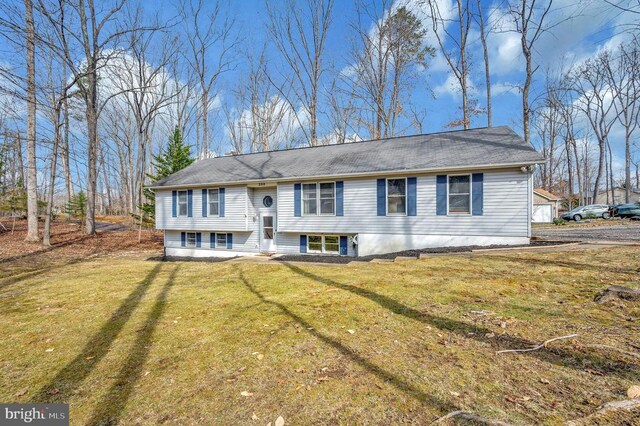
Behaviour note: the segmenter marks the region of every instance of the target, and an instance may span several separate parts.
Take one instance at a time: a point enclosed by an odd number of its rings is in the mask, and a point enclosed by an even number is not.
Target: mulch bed
[[[429,248],[414,250],[408,250],[391,253],[367,256],[356,257],[327,255],[285,255],[274,258],[274,260],[285,262],[293,261],[298,262],[328,263],[341,264],[346,264],[352,261],[362,261],[366,262],[376,259],[394,259],[397,257],[411,257],[418,258],[420,254],[426,253],[431,254],[472,252],[473,250],[527,247],[546,246],[572,243],[572,241],[556,241],[532,240],[530,244],[520,245],[462,246],[464,247],[449,247]]]

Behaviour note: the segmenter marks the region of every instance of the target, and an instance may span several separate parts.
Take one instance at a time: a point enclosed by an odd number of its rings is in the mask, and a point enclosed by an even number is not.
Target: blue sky
[[[629,37],[624,25],[634,19],[634,15],[622,13],[602,0],[556,0],[546,21],[554,27],[541,37],[535,48],[534,59],[537,70],[530,99],[535,102],[542,92],[546,72],[555,74],[592,56],[602,48],[615,46]],[[495,31],[488,36],[492,79],[494,125],[509,125],[521,134],[521,97],[517,89],[524,79],[524,65],[520,48],[519,35],[509,30],[511,24],[508,20],[500,21],[505,11],[507,0],[481,0],[487,22]],[[460,94],[442,57],[439,53],[435,58],[431,59],[429,68],[416,76],[410,98],[417,109],[424,111],[423,132],[447,131],[447,123],[459,117]],[[266,28],[267,14],[264,0],[229,1],[224,11],[236,18],[241,41],[236,53],[237,57],[233,70],[224,75],[213,93],[223,102],[229,100],[238,81],[246,78],[248,62],[246,52],[257,53],[263,45],[271,46]],[[325,59],[335,74],[350,65],[350,48],[353,37],[351,26],[357,14],[353,1],[336,0],[333,13],[333,22],[329,33]],[[472,67],[470,82],[472,97],[478,100],[481,107],[485,106],[484,70],[478,32],[475,27],[470,34],[468,53]],[[157,13],[161,19],[174,19],[178,12],[174,2],[167,0],[142,0],[142,9],[149,20]],[[425,15],[427,7],[422,0],[388,0],[387,4],[393,7],[404,5],[422,19],[428,31],[427,42],[436,47],[430,21]],[[219,152],[227,152],[223,126],[219,122],[215,129]],[[0,63],[17,64],[15,53],[8,49],[0,49]],[[612,138],[615,154],[614,163],[620,164],[623,152],[616,140],[622,134],[614,131]],[[280,68],[277,52],[270,46],[266,54],[271,58],[270,67]],[[453,0],[438,0],[440,11],[452,10]],[[472,121],[472,127],[486,126],[486,116],[478,115]],[[321,135],[331,132],[326,119],[321,115]],[[178,33],[185,24],[179,24],[169,30]],[[328,81],[324,81],[324,91],[328,91]],[[214,112],[213,119],[221,119]],[[21,2],[13,0],[19,8]],[[416,132],[409,128],[405,133]],[[534,145],[538,143],[533,134]]]

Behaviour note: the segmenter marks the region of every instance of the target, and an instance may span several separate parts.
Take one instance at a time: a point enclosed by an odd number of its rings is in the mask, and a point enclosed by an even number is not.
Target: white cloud
[[[439,85],[434,88],[434,93],[437,95],[449,95],[455,99],[461,99],[461,91],[460,84],[458,80],[454,75],[450,73],[447,78],[443,83]],[[471,98],[477,95],[478,91],[476,87],[468,77],[467,82],[467,86],[468,96]]]
[[[491,85],[491,92],[492,96],[498,96],[504,94],[520,95],[520,91],[518,85],[513,83],[503,82],[499,82]]]

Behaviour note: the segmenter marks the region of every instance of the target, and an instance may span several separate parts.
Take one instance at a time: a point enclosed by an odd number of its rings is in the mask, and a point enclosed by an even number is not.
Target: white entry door
[[[260,246],[262,252],[276,252],[275,234],[275,226],[276,222],[275,213],[271,212],[264,212],[260,214]]]

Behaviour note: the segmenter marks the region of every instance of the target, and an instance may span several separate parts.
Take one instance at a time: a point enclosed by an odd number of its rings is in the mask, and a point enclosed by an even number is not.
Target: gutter
[[[405,175],[408,173],[414,173],[418,174],[457,171],[470,171],[480,169],[488,169],[493,170],[498,169],[515,168],[545,163],[546,159],[535,161],[503,164],[495,165],[479,165],[441,168],[421,169],[414,169],[366,172],[332,175],[326,175],[306,176],[286,178],[275,178],[251,180],[194,183],[188,184],[157,186],[144,186],[152,190],[160,189],[169,189],[192,188],[226,185],[246,185],[260,183],[279,183],[294,182],[332,178],[370,177],[383,175]]]

